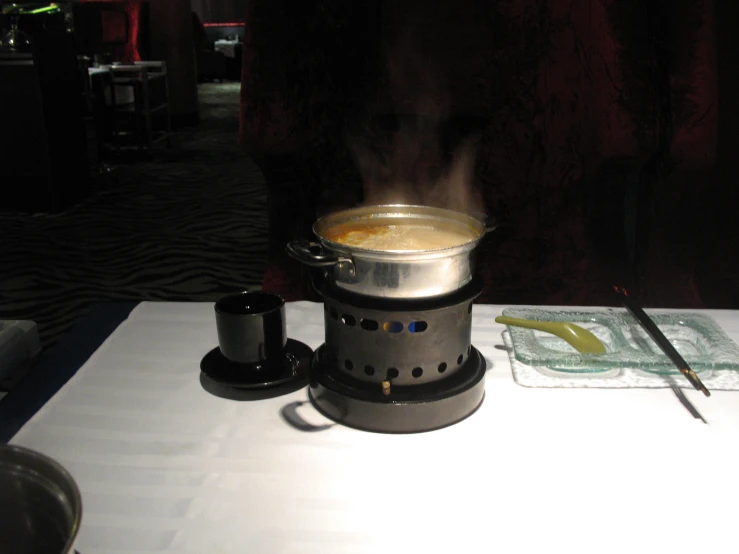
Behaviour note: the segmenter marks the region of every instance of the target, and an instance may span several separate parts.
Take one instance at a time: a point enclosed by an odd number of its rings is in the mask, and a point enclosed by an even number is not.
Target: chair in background
[[[113,151],[136,150],[150,150],[160,143],[165,143],[167,147],[171,147],[171,122],[169,110],[166,66],[165,62],[145,61],[127,65],[114,65],[109,68],[110,77],[108,81],[109,103],[111,114],[111,133],[109,146]]]

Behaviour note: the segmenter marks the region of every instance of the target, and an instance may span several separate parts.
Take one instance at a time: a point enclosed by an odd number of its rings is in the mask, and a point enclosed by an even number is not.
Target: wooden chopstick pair
[[[624,306],[637,320],[641,326],[657,344],[660,348],[670,359],[681,373],[685,376],[695,389],[701,391],[707,398],[711,394],[695,373],[649,316],[644,311],[629,295],[627,290],[623,287],[613,286],[614,289]]]

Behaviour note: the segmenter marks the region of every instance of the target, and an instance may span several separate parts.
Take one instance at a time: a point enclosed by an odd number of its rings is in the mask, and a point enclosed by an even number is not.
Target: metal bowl
[[[363,295],[388,298],[414,299],[440,296],[457,291],[472,280],[475,267],[474,251],[485,234],[495,229],[496,223],[491,219],[434,207],[403,205],[381,205],[360,207],[333,213],[314,222],[313,230],[320,242],[292,241],[286,247],[288,254],[305,265],[323,268],[328,280],[340,288]],[[403,223],[428,226],[444,230],[455,230],[471,238],[453,247],[425,250],[378,250],[349,246],[329,240],[325,234],[336,227],[355,224],[359,226],[373,221]]]
[[[81,495],[73,478],[61,465],[49,457],[29,449],[13,445],[0,445],[0,533],[0,554],[70,554],[74,552],[74,546],[80,526],[82,513]]]

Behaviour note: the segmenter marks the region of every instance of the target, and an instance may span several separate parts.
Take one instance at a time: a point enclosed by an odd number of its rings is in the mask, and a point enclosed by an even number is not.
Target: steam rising
[[[481,194],[473,186],[475,151],[471,143],[465,144],[456,151],[450,162],[446,162],[438,149],[428,150],[427,140],[400,130],[391,144],[389,155],[384,158],[372,155],[366,150],[355,149],[358,165],[362,174],[364,191],[364,203],[368,205],[377,204],[410,204],[440,207],[468,213],[473,213],[483,211]]]
[[[395,113],[414,114],[414,119],[404,121],[393,136],[375,137],[369,141],[356,139],[349,143],[363,180],[364,204],[413,204],[446,208],[469,213],[483,212],[482,197],[473,185],[473,181],[476,151],[472,139],[458,146],[453,153],[443,152],[441,132],[442,123],[448,118],[451,104],[449,91],[443,85],[444,76],[423,53],[423,40],[415,40],[413,29],[408,29],[401,39],[387,51],[386,62],[388,85],[387,93]]]

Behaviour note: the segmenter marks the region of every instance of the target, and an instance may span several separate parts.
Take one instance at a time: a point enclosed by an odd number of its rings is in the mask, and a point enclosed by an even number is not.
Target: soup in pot
[[[326,230],[323,234],[325,238],[333,242],[352,247],[380,251],[417,251],[434,250],[455,247],[477,239],[478,235],[471,229],[465,229],[459,226],[445,228],[417,222],[400,222],[396,221],[383,222],[375,221],[345,223],[336,225]]]

